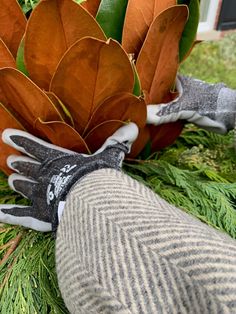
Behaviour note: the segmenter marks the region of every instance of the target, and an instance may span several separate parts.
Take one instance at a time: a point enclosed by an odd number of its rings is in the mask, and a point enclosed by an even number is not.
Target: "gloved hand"
[[[150,124],[158,125],[179,120],[185,120],[207,130],[223,134],[235,127],[236,113],[236,91],[226,87],[226,85],[222,83],[216,84],[209,84],[199,80],[178,75],[176,82],[176,87],[179,93],[179,97],[170,103],[154,105],[148,105],[147,114],[147,123]]]
[[[133,122],[123,126],[112,135],[95,154],[91,155],[78,154],[74,152],[48,143],[33,136],[26,132],[13,129],[7,129],[2,133],[2,138],[5,143],[13,147],[28,156],[9,156],[7,162],[9,167],[18,173],[10,175],[8,181],[11,188],[30,200],[32,204],[31,206],[9,205],[0,205],[0,222],[20,225],[40,231],[56,231],[56,229],[62,213],[67,195],[74,184],[84,176],[95,170],[106,168],[112,168],[120,170],[125,154],[129,152],[132,144],[138,134],[138,127]]]

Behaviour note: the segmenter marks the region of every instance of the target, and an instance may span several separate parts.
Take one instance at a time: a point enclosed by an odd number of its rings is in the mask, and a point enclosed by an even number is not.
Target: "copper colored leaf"
[[[87,0],[80,4],[91,14],[91,15],[95,17],[97,13],[101,0]]]
[[[125,124],[124,122],[116,120],[110,120],[112,121],[107,121],[97,126],[88,133],[84,139],[90,150],[93,153],[99,149],[103,144],[109,136],[113,135],[113,133],[123,125]]]
[[[132,147],[131,152],[129,155],[129,157],[134,158],[140,154],[150,139],[150,134],[149,129],[146,125],[144,128],[139,129],[139,133],[138,137],[134,143],[133,143]]]
[[[29,20],[25,37],[25,57],[26,67],[32,80],[36,82],[40,87],[47,90],[52,76],[61,58],[69,47],[73,45],[78,40],[86,36],[90,36],[105,40],[105,36],[102,30],[93,17],[83,8],[72,0],[42,0],[33,11]]]
[[[95,127],[100,124],[106,121],[110,120],[131,121],[137,124],[141,128],[145,126],[146,122],[146,111],[147,113],[145,101],[139,98],[138,98],[131,94],[127,93],[120,93],[112,96],[107,99],[96,109],[91,118],[88,124],[87,129],[88,132]]]
[[[176,121],[178,122],[163,124],[165,125],[155,126],[149,126],[151,139],[152,143],[152,152],[154,152],[162,149],[172,144],[180,134],[183,128],[183,121]]]
[[[7,109],[11,112],[13,111],[16,115],[17,120],[21,121],[21,124],[25,126],[28,131],[34,133],[34,124],[35,120],[39,117],[45,121],[63,120],[62,119],[59,113],[48,97],[28,78],[18,70],[11,68],[4,68],[0,70],[0,89],[1,91],[0,96],[0,100]]]
[[[6,108],[0,103],[0,152],[1,150],[0,157],[0,169],[5,172],[5,174],[9,175],[12,172],[8,167],[6,163],[7,157],[12,154],[19,154],[19,152],[4,143],[3,142],[1,138],[2,138],[2,132],[7,128],[13,128],[23,130],[22,126]]]
[[[179,63],[179,59],[178,55],[179,49],[179,43],[188,15],[188,8],[184,5],[177,5],[169,8],[156,17],[149,30],[137,61],[137,69],[143,90],[147,91],[150,99],[152,103],[160,103],[165,96],[170,90],[174,83]]]
[[[73,117],[77,131],[82,134],[95,109],[107,98],[112,95],[121,92],[128,92],[132,93],[134,82],[134,76],[131,64],[126,54],[120,45],[112,39],[106,42],[91,38],[84,38],[71,47],[63,57],[51,82],[50,91],[54,92],[62,101],[68,109]]]
[[[52,102],[57,109],[61,116],[64,122],[65,122],[73,127],[74,127],[74,122],[72,117],[69,111],[68,110],[57,96],[52,92],[46,92],[46,94]]]
[[[122,40],[122,44],[125,50],[129,53],[134,53],[136,57],[141,48],[144,41],[149,28],[153,21],[160,12],[176,4],[176,0],[150,0],[146,1],[140,0],[129,0],[128,3],[124,25],[123,32]],[[158,40],[158,38],[155,39]]]
[[[16,63],[11,53],[3,41],[0,38],[0,68],[7,67],[11,67],[15,68],[16,67]]]
[[[17,51],[22,37],[25,31],[26,23],[26,19],[17,1],[15,0],[1,0],[0,3],[0,37],[5,43],[15,58],[16,57]]]
[[[56,121],[45,122],[40,119],[37,119],[35,123],[35,127],[44,138],[46,138],[52,143],[61,147],[82,153],[89,153],[89,150],[85,142],[78,132],[75,131],[72,127],[65,123],[64,122]]]

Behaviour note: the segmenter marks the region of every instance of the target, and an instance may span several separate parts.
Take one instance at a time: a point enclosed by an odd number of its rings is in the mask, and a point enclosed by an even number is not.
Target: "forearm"
[[[229,237],[209,227],[162,200],[141,184],[120,172],[113,170],[99,170],[85,177],[73,190],[68,197],[64,213],[58,229],[56,247],[56,254],[58,278],[63,297],[71,313],[168,313],[176,312],[185,313],[228,313],[236,310],[236,242]]]

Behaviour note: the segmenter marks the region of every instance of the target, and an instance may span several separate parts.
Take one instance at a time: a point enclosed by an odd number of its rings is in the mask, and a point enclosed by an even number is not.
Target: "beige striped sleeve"
[[[73,189],[67,198],[66,205],[58,230],[56,244],[56,257],[59,285],[66,304],[71,313],[148,313],[170,313],[193,314],[236,313],[236,241],[225,234],[211,228],[164,201],[147,188],[121,172],[109,169],[102,169],[85,176]]]

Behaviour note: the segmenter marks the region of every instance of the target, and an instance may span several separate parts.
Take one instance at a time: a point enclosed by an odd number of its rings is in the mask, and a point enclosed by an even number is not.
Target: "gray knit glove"
[[[111,168],[120,170],[125,154],[129,152],[132,144],[138,134],[138,127],[133,123],[129,123],[116,131],[95,154],[89,155],[79,154],[48,143],[33,136],[26,132],[12,129],[8,129],[3,132],[2,138],[5,143],[28,156],[9,156],[7,162],[9,167],[18,173],[9,176],[8,183],[12,189],[30,200],[32,204],[31,206],[9,205],[0,205],[0,222],[19,225],[41,231],[56,231],[58,223],[61,217],[67,195],[74,184],[83,177],[95,170],[106,168]]]
[[[158,125],[179,120],[185,120],[207,130],[223,134],[235,127],[236,113],[236,91],[226,87],[226,85],[222,83],[216,84],[209,84],[199,80],[178,75],[176,82],[176,87],[179,93],[179,97],[170,103],[157,105],[149,105],[147,111],[147,123],[150,124]]]

